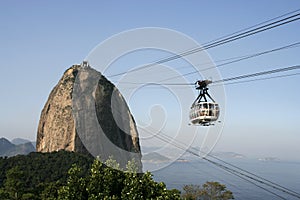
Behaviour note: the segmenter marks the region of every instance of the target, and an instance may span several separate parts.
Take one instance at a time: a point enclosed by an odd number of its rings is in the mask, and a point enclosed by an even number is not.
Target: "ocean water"
[[[175,162],[168,166],[159,170],[152,172],[156,181],[164,181],[169,189],[175,188],[181,190],[184,185],[191,184],[196,184],[201,185],[207,181],[217,181],[226,185],[227,188],[233,192],[235,199],[251,200],[253,199],[276,200],[281,198],[269,193],[258,187],[211,164],[204,160],[194,160],[186,162]],[[227,161],[241,168],[263,177],[269,180],[294,191],[300,193],[300,162],[269,161],[262,161],[246,159],[232,159]],[[298,199],[282,192],[277,191],[269,187],[259,184],[264,187],[273,192],[275,192],[286,199]],[[155,165],[160,165],[147,162],[143,164],[145,169],[149,169]]]

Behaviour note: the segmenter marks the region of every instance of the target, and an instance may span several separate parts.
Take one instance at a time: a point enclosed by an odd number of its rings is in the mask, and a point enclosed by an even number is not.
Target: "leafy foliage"
[[[0,158],[0,199],[54,199],[57,195],[57,189],[67,182],[68,175],[68,171],[74,163],[81,168],[81,175],[87,175],[94,158],[88,156],[72,152],[60,151],[59,152],[47,153],[31,153],[28,155],[23,155],[7,158]]]
[[[125,182],[125,186],[122,192],[122,199],[175,199],[180,199],[180,192],[177,190],[168,190],[167,191],[166,186],[163,182],[159,183],[155,182],[152,177],[152,174],[149,172],[147,172],[139,176],[139,174],[131,173],[127,173],[126,175]]]
[[[58,199],[63,200],[68,200],[70,199],[75,200],[79,200],[86,199],[87,193],[85,189],[86,189],[86,181],[81,175],[81,170],[78,166],[74,164],[70,170],[68,172],[69,177],[66,185],[61,187],[58,191]]]
[[[119,170],[120,166],[116,161],[111,158],[104,163],[96,159],[75,153],[62,151],[51,153],[32,153],[27,156],[18,156],[10,158],[0,158],[1,177],[0,188],[0,199],[19,199],[23,200],[27,199],[34,200],[83,200],[118,199],[180,199],[180,192],[177,190],[167,190],[165,183],[158,183],[153,180],[151,173],[140,174],[136,172],[138,168],[134,160],[128,162],[126,172]]]
[[[15,199],[22,200],[100,200],[105,199],[109,200],[132,199],[160,199],[173,200],[180,199],[180,191],[174,189],[169,191],[163,182],[154,182],[151,172],[141,173],[137,173],[138,167],[134,160],[128,162],[126,166],[126,172],[121,171],[118,163],[112,158],[102,162],[98,159],[76,153],[62,151],[50,153],[32,153],[26,156],[17,156],[9,158],[0,158],[0,200],[7,200]],[[202,187],[195,185],[188,185],[183,188],[185,192],[182,196],[183,199],[213,199],[218,200],[233,199],[232,192],[226,189],[226,186],[216,182],[207,182]]]
[[[189,200],[194,200],[199,199],[199,198],[201,195],[201,187],[199,185],[195,185],[191,184],[192,185],[185,185],[183,188],[183,189],[185,192],[182,196],[184,199]]]
[[[184,193],[182,196],[184,199],[189,200],[215,200],[223,200],[234,199],[234,197],[231,191],[226,189],[226,186],[217,182],[206,182],[206,183],[202,185],[202,189],[199,185],[186,185],[183,187]]]
[[[67,185],[62,187],[59,191],[58,199],[76,199],[78,198],[84,200],[113,199],[180,199],[180,192],[177,190],[167,190],[167,189],[164,183],[158,183],[154,181],[150,172],[139,174],[135,172],[129,172],[125,173],[119,170],[107,166],[118,166],[114,160],[109,159],[103,165],[99,160],[95,160],[90,170],[89,176],[85,178],[79,177],[79,170],[77,166],[74,166],[69,172],[69,176]],[[133,161],[129,161],[127,166],[127,170],[130,171],[135,168],[133,166]]]

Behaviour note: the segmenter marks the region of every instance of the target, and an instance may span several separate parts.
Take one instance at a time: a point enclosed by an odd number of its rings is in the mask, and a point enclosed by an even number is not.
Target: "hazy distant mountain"
[[[25,155],[31,152],[33,152],[35,151],[35,147],[33,145],[30,141],[26,143],[16,145],[14,144],[8,140],[4,138],[0,138],[0,156],[2,157],[7,156],[9,157],[17,155]],[[20,140],[16,140],[20,142],[22,140],[26,142],[26,141],[22,139]]]
[[[16,146],[10,142],[10,141],[5,138],[0,138],[0,155],[2,155],[2,153],[10,150],[14,148]]]
[[[16,138],[12,140],[11,143],[17,145],[24,144],[30,142],[32,142],[26,139],[18,138]]]
[[[153,153],[150,153],[143,155],[142,159],[143,161],[152,162],[163,162],[171,160],[167,157],[160,154],[156,152],[151,152]]]
[[[241,154],[233,152],[214,152],[211,154],[218,157],[227,158],[245,158],[245,156]]]
[[[12,140],[11,143],[15,145],[25,144],[31,142],[34,148],[36,147],[36,142],[35,141],[31,141],[26,139],[20,138],[16,138]]]
[[[34,141],[35,142],[31,142],[35,149],[36,147],[36,142]]]
[[[259,161],[279,161],[281,160],[275,157],[265,157],[263,158],[258,158]]]

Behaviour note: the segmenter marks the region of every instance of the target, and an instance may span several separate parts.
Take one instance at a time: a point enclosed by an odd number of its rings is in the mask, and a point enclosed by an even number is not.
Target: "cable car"
[[[191,106],[190,115],[189,113],[190,122],[191,124],[196,125],[207,126],[214,125],[214,122],[218,120],[220,111],[219,106],[214,100],[208,93],[208,87],[207,89],[208,84],[212,83],[212,81],[208,80],[204,80],[202,81],[198,81],[195,83],[196,87],[196,89],[200,91],[198,96]],[[207,101],[210,100],[212,101]]]

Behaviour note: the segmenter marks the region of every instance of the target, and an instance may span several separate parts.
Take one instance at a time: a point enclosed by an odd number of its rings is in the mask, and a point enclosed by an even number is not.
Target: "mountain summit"
[[[94,157],[99,156],[101,160],[106,160],[111,156],[124,168],[128,161],[134,159],[138,166],[140,171],[142,167],[141,158],[141,154],[138,134],[135,122],[125,101],[118,89],[99,72],[92,68],[85,62],[80,65],[74,65],[67,70],[51,92],[41,114],[37,134],[37,141],[36,148],[38,152],[49,152],[63,150],[78,152],[93,155]]]

